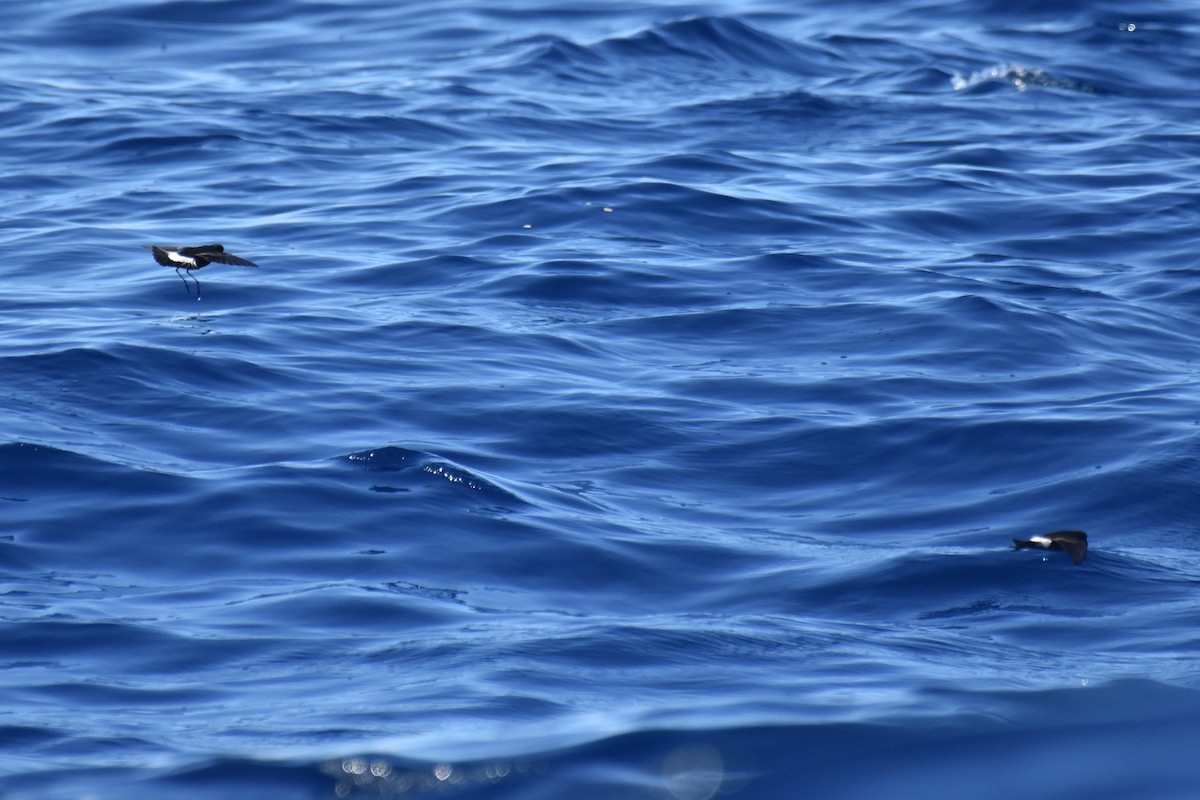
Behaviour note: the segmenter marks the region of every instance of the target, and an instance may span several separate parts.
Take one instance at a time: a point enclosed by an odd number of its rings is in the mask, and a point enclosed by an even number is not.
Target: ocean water
[[[1200,563],[1196,489],[1200,474],[1200,127],[1200,7],[1185,2],[744,2],[273,0],[5,0],[0,10],[0,746],[0,798],[482,798],[1195,798],[1200,790]],[[218,243],[259,267],[211,265],[185,281],[142,247]],[[1011,550],[1012,538],[1061,529],[1087,530],[1091,552],[1078,567],[1062,553]]]

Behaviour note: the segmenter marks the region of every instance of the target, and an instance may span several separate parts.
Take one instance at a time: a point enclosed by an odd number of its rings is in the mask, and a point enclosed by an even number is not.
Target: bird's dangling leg
[[[180,270],[180,268],[174,268],[177,274],[181,279],[184,283],[186,291],[190,297],[191,289],[184,274]]]

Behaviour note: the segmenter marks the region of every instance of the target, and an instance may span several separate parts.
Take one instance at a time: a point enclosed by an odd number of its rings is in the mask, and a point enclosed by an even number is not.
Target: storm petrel
[[[255,263],[232,254],[226,253],[221,243],[201,246],[189,247],[163,247],[150,245],[144,246],[152,251],[154,259],[161,265],[173,267],[184,282],[186,288],[190,294],[187,279],[179,270],[185,270],[195,283],[197,291],[197,299],[200,299],[200,285],[197,278],[192,274],[193,270],[201,269],[213,262],[241,266],[258,267]]]
[[[1013,539],[1014,549],[1039,547],[1051,550],[1064,550],[1076,565],[1080,564],[1084,559],[1087,551],[1087,536],[1085,532],[1064,530],[1046,534],[1034,536],[1027,540]]]

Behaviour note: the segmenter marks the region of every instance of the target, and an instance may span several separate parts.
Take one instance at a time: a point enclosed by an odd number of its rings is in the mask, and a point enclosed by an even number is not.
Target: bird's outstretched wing
[[[1076,565],[1080,564],[1086,556],[1087,550],[1087,542],[1085,540],[1081,542],[1075,542],[1061,541],[1060,544]]]
[[[253,262],[235,255],[219,251],[211,251],[205,250],[198,254],[209,260],[225,264],[254,267],[259,266]]]
[[[156,246],[147,245],[146,248],[151,250],[155,261],[161,265],[178,267],[180,264],[171,260],[164,250]]]

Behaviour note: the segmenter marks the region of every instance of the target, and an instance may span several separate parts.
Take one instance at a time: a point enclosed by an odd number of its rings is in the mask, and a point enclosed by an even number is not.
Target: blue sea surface
[[[719,798],[1196,798],[1200,788],[1200,254],[1200,6],[1175,0],[876,2],[525,0],[507,5],[456,0],[5,0],[0,22],[0,800],[398,797],[692,800]],[[218,243],[258,268],[214,264],[187,276],[157,264],[144,246]],[[1011,549],[1011,539],[1062,529],[1086,530],[1092,548],[1078,567],[1062,552]]]

